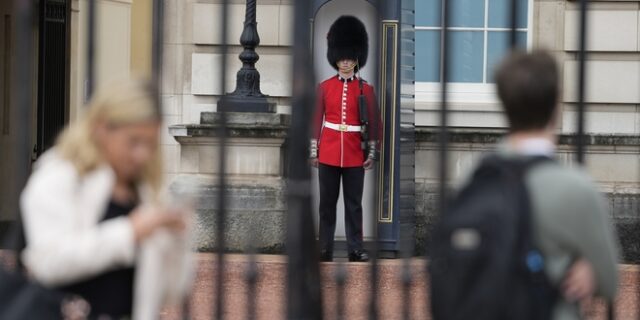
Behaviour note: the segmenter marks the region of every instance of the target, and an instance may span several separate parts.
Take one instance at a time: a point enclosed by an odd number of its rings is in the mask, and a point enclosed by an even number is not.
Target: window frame
[[[499,103],[496,93],[495,84],[491,83],[486,83],[488,75],[487,65],[488,61],[487,55],[488,51],[488,33],[495,31],[510,31],[510,28],[493,28],[488,26],[488,21],[489,9],[488,0],[484,0],[485,5],[484,20],[484,27],[450,27],[446,30],[453,31],[466,31],[483,32],[484,41],[483,56],[483,83],[448,82],[448,97],[451,102],[494,105]],[[441,82],[426,82],[415,80],[415,89],[416,109],[421,110],[427,110],[430,108],[417,108],[421,104],[441,102]],[[526,28],[518,28],[517,31],[526,32],[526,46],[527,50],[531,50],[533,46],[533,20],[534,0],[527,0],[527,23]],[[416,32],[423,31],[437,31],[444,32],[442,26],[436,27],[421,26],[415,25]],[[442,81],[442,70],[440,70],[440,78]]]

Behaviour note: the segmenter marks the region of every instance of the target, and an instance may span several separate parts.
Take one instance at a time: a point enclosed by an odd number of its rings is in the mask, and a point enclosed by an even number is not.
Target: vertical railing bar
[[[43,108],[45,97],[44,83],[46,80],[41,76],[37,81],[38,83],[38,94],[36,124],[36,146],[35,151],[38,156],[44,151],[45,146],[45,138],[47,134],[44,129],[43,122],[46,117],[45,112],[47,108]],[[38,74],[43,75],[47,72],[45,60],[47,52],[47,48],[44,43],[47,36],[47,28],[45,27],[47,22],[46,15],[47,17],[47,1],[41,1],[38,9],[43,11],[39,18],[39,32],[38,39],[39,51]]]
[[[438,205],[440,214],[444,214],[446,210],[446,205],[447,189],[446,185],[448,172],[447,153],[449,134],[447,125],[448,119],[447,106],[448,102],[447,98],[448,83],[449,61],[448,57],[449,51],[448,27],[450,11],[448,7],[447,1],[443,1],[442,9],[443,13],[443,31],[441,44],[442,46],[441,50],[442,54],[441,59],[442,72],[441,93],[440,125],[439,140],[439,205]]]
[[[247,250],[249,254],[247,269],[245,271],[245,279],[247,283],[247,315],[246,319],[251,320],[255,320],[257,312],[257,295],[256,291],[259,274],[256,253],[257,249],[255,245],[257,242],[257,230],[255,222],[251,224],[250,232],[248,239]]]
[[[185,320],[192,320],[191,311],[192,293],[187,293],[186,297],[185,297],[181,303],[182,313],[181,319]]]
[[[311,1],[295,1],[294,12],[293,47],[292,102],[291,123],[288,138],[290,143],[289,176],[287,183],[288,194],[287,201],[287,227],[286,248],[288,257],[287,272],[287,295],[285,300],[287,313],[286,319],[323,319],[323,314],[321,288],[321,280],[319,266],[319,251],[315,236],[315,229],[311,207],[311,174],[308,162],[309,125],[314,105],[315,86],[314,69],[307,66],[312,65],[310,47],[310,27],[309,18],[311,11]]]
[[[613,300],[607,302],[607,311],[606,309],[607,315],[607,319],[610,320],[614,320],[615,318],[615,305]]]
[[[86,73],[86,87],[85,102],[88,102],[91,98],[94,92],[96,84],[95,63],[96,34],[97,30],[96,13],[97,10],[96,5],[96,0],[88,0],[87,35],[87,50]]]
[[[588,26],[587,22],[588,18],[588,0],[580,0],[579,41],[579,46],[578,57],[579,61],[578,76],[578,101],[577,106],[578,110],[577,115],[576,152],[576,160],[581,165],[585,165],[585,134],[586,90],[586,74],[587,46],[587,38]],[[615,319],[615,304],[614,300],[606,301],[606,313],[609,320]]]
[[[32,38],[33,5],[31,0],[17,0],[15,9],[16,37],[15,56],[16,66],[11,70],[13,83],[16,91],[15,100],[11,101],[13,114],[12,118],[14,141],[13,152],[9,152],[12,165],[15,171],[13,182],[15,187],[14,191],[17,195],[24,187],[30,173],[32,133],[32,116],[32,99],[31,90],[33,82],[32,75],[32,43],[28,40]],[[11,209],[15,217],[17,226],[21,219],[19,206],[17,202]],[[20,243],[11,243],[12,248],[20,248]],[[19,258],[16,254],[15,258],[19,264]]]
[[[447,198],[447,185],[446,187],[448,172],[448,156],[447,152],[449,136],[447,125],[448,120],[447,107],[447,98],[449,63],[449,47],[448,30],[450,15],[448,1],[442,0],[442,26],[441,53],[440,61],[441,67],[441,97],[440,122],[438,140],[438,149],[439,153],[438,162],[439,177],[438,200],[438,209],[439,215],[446,214]],[[425,286],[427,292],[425,296],[429,297],[429,289]],[[425,277],[428,278],[428,269],[426,269]],[[429,300],[426,304],[429,305]]]
[[[336,320],[342,320],[347,319],[345,316],[345,304],[344,302],[346,297],[345,294],[345,290],[347,278],[348,273],[344,263],[339,262],[336,266],[335,276],[336,286],[336,315],[337,313]]]
[[[518,18],[519,0],[511,0],[510,13],[510,38],[509,42],[510,46],[509,46],[512,50],[516,48],[517,44],[517,34]]]
[[[412,258],[414,253],[415,247],[413,243],[413,237],[405,237],[404,241],[401,236],[401,250],[400,252],[402,260],[402,268],[400,278],[402,289],[402,312],[401,316],[403,320],[411,320],[412,305],[411,290],[414,277],[412,268],[411,267]],[[414,7],[414,28],[415,26],[415,5]],[[406,23],[405,21],[401,21],[401,23]],[[414,34],[414,42],[415,40],[415,32]]]
[[[400,278],[402,289],[402,311],[401,318],[404,320],[410,320],[411,318],[412,301],[411,296],[411,289],[412,283],[414,276],[412,272],[411,265],[412,257],[415,249],[412,244],[413,238],[407,238],[403,240],[401,236],[401,250],[400,252],[402,260],[402,266]]]
[[[249,260],[248,267],[246,271],[246,279],[248,288],[248,292],[247,315],[247,319],[252,320],[256,320],[257,304],[256,293],[258,277],[259,276],[258,272],[256,255],[252,251],[249,256]]]
[[[222,4],[222,9],[219,29],[221,42],[221,57],[219,67],[220,97],[217,104],[217,111],[219,115],[219,122],[217,132],[219,144],[218,157],[219,164],[218,171],[219,178],[218,185],[218,200],[216,228],[216,251],[217,255],[216,264],[216,311],[214,314],[214,319],[219,320],[224,320],[224,307],[225,303],[224,296],[224,253],[226,245],[225,240],[226,208],[226,156],[227,134],[227,118],[224,98],[226,91],[227,58],[228,46],[228,16],[229,0],[224,0]]]
[[[257,249],[255,245],[257,242],[257,230],[256,225],[252,222],[250,235],[248,237],[249,242],[248,243],[247,250],[249,255],[247,268],[245,271],[245,279],[248,288],[247,295],[247,319],[252,320],[256,319],[257,313],[257,284],[259,275],[258,270],[257,255]],[[251,42],[252,41],[246,39],[245,33],[247,33],[251,24],[257,24],[256,20],[257,0],[246,0],[244,26],[240,41],[241,46]],[[255,47],[259,41],[257,33],[253,36],[256,43],[252,45]],[[231,94],[233,95],[240,91],[238,87],[242,84],[238,81],[236,91]],[[240,56],[247,54],[247,47],[245,47],[245,51]],[[255,48],[249,48],[252,50]],[[256,70],[256,74],[259,75]]]
[[[379,316],[378,294],[379,290],[379,269],[378,262],[380,247],[379,240],[378,219],[376,214],[374,218],[372,251],[370,257],[370,280],[371,290],[370,294],[369,315],[369,320],[377,320]],[[383,26],[379,21],[382,21],[378,13],[382,10],[379,0],[375,0],[373,3],[377,13],[375,20],[376,24],[372,33],[374,38],[381,48],[382,34],[381,34]],[[385,56],[380,54],[380,50],[372,50],[375,54],[374,74],[376,78],[381,78],[381,59]],[[373,207],[375,213],[379,210],[384,210],[384,208],[378,208],[380,202],[375,200],[379,194],[374,192],[371,202],[371,207]],[[381,177],[376,174],[379,170],[371,170],[374,176],[373,180],[377,182]],[[377,130],[384,130],[380,127],[383,123],[379,123],[373,128]],[[379,87],[378,92],[381,93],[387,87]],[[393,190],[389,190],[389,197],[393,197]],[[384,163],[376,163],[375,165],[384,167]],[[384,142],[384,137],[382,137],[381,146]],[[395,179],[391,175],[388,179]],[[379,85],[384,81],[378,81]],[[385,116],[380,114],[379,118]],[[390,67],[395,69],[395,65]],[[378,132],[373,133],[378,135]],[[385,51],[387,48],[383,48]],[[394,152],[392,149],[390,152]],[[392,162],[390,165],[393,166]]]
[[[580,46],[578,54],[579,63],[578,76],[578,106],[577,122],[578,128],[576,138],[576,144],[577,150],[576,155],[578,163],[583,164],[585,163],[584,155],[585,149],[584,142],[584,132],[585,128],[584,123],[585,119],[584,115],[585,111],[585,101],[586,69],[586,45],[587,40],[586,36],[587,32],[587,18],[588,0],[581,0],[579,28],[580,32]]]
[[[153,34],[152,39],[152,80],[159,94],[161,89],[164,52],[163,48],[164,32],[165,19],[164,12],[164,0],[153,0],[153,13],[152,30]],[[157,103],[161,103],[159,99]]]
[[[449,49],[448,31],[447,31],[449,19],[449,11],[447,1],[443,1],[442,9],[443,11],[443,31],[441,44],[442,46],[441,50],[442,54],[441,59],[442,71],[441,94],[440,124],[439,141],[439,211],[441,215],[446,211],[446,206],[447,186],[446,188],[448,166],[447,161],[448,159],[447,152],[449,136],[447,124],[448,119],[447,108],[447,98],[449,63],[448,59]]]
[[[403,303],[402,308],[402,314],[401,316],[403,320],[410,320],[412,307],[411,290],[412,284],[414,277],[411,266],[412,259],[415,248],[413,241],[413,233],[411,237],[405,237],[404,241],[400,236],[401,242],[400,252],[402,260],[402,269],[400,278],[402,289],[402,299]],[[413,26],[415,27],[415,8],[413,12],[414,16],[414,22]],[[401,23],[406,23],[405,21],[401,21]],[[415,40],[415,32],[414,34],[414,42]]]
[[[377,219],[375,219],[373,231],[373,236],[372,251],[370,257],[370,282],[371,288],[370,292],[369,315],[369,320],[376,320],[379,318],[378,301],[378,295],[379,283],[378,278],[379,270],[378,266],[379,246],[379,240]],[[391,176],[390,179],[394,179]],[[389,192],[393,192],[390,189]]]
[[[405,247],[403,255],[401,279],[402,289],[402,299],[403,303],[402,312],[402,319],[407,320],[411,319],[411,305],[412,307],[410,291],[413,278],[411,267],[411,254],[409,245],[405,245]],[[404,241],[408,243],[410,241]]]
[[[161,91],[163,73],[164,53],[165,1],[163,0],[153,0],[152,5],[152,33],[151,82],[154,90],[156,107],[162,115],[163,113],[163,109]],[[191,298],[189,294],[188,294],[181,303],[181,318],[185,320],[191,319],[191,306],[190,302]]]

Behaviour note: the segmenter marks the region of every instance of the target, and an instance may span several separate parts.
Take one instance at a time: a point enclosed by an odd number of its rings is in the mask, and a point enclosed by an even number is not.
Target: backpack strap
[[[552,158],[545,156],[529,156],[516,160],[516,168],[519,181],[517,194],[520,198],[518,202],[521,206],[518,224],[518,229],[521,235],[518,242],[519,251],[524,255],[520,258],[523,263],[522,267],[526,270],[531,280],[531,289],[532,299],[538,301],[537,319],[549,319],[559,295],[559,291],[557,287],[552,284],[546,273],[545,268],[546,263],[541,252],[534,242],[533,235],[533,210],[530,191],[527,188],[525,181],[526,174],[532,169],[542,164],[553,162]]]

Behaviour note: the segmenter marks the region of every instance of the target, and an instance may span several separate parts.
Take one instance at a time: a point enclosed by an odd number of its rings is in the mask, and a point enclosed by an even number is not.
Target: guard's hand
[[[319,162],[317,158],[311,158],[313,159],[309,159],[309,164],[313,167],[317,168]]]
[[[364,169],[367,170],[371,170],[369,169],[373,168],[374,161],[372,159],[368,158],[363,164]]]
[[[590,263],[584,259],[578,259],[568,270],[562,284],[562,292],[565,299],[572,302],[577,302],[582,301],[591,297],[595,294],[595,276],[594,271]]]

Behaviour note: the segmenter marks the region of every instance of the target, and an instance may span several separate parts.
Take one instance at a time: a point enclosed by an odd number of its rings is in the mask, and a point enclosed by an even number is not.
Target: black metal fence
[[[290,319],[323,319],[320,269],[311,204],[311,178],[307,158],[309,136],[308,125],[311,120],[311,109],[307,107],[314,104],[316,80],[311,65],[309,13],[312,9],[310,1],[295,1],[295,20],[292,32],[294,41],[292,53],[293,77],[292,118],[289,137],[288,206],[286,252],[288,259],[286,307],[286,317]],[[440,107],[439,156],[438,169],[440,182],[439,195],[439,210],[444,212],[447,195],[446,185],[449,142],[448,121],[448,72],[450,65],[450,43],[447,31],[442,33],[442,93]],[[586,37],[588,0],[581,0],[580,38],[578,86],[578,129],[576,143],[577,162],[584,163],[585,149],[584,130],[586,65]],[[14,183],[20,190],[30,174],[31,130],[24,130],[23,134],[18,135],[11,154],[13,166],[17,174]],[[156,83],[160,88],[161,77],[164,18],[164,0],[153,0],[153,75]],[[225,175],[221,174],[218,181],[219,187],[216,237],[216,270],[225,270],[225,237],[226,205],[225,201],[226,183]],[[87,97],[92,95],[95,85],[96,11],[96,0],[88,0],[87,76]],[[16,60],[13,76],[13,82],[23,84],[34,83],[31,58],[34,49],[31,41],[16,41]],[[225,79],[227,68],[229,0],[224,0],[220,11],[213,14],[219,22],[215,29],[220,32],[222,60],[213,72],[220,77],[221,92],[226,92]],[[15,0],[16,18],[16,39],[24,40],[31,39],[34,17],[34,0]],[[32,95],[28,85],[20,85],[15,93],[15,103],[13,123],[22,128],[31,128]],[[377,238],[374,233],[370,278],[371,287],[368,319],[378,319],[378,265]],[[404,261],[402,269],[402,298],[404,302],[401,315],[402,319],[411,319],[410,291],[411,283],[415,277],[410,266],[410,249],[406,249],[403,255]],[[249,286],[248,319],[256,319],[256,290],[257,268],[254,253],[250,253],[250,265],[246,280]],[[350,319],[344,308],[345,280],[348,269],[338,263],[335,279],[338,286],[336,291],[338,304],[337,319]],[[225,319],[224,309],[225,301],[223,272],[217,272],[213,294],[216,298],[214,319]],[[221,138],[219,154],[219,172],[225,172],[226,124],[226,111],[222,108],[218,134]],[[515,47],[518,1],[512,0],[509,13],[511,24],[510,47]],[[448,0],[442,2],[443,30],[447,30],[451,14]],[[247,0],[247,10],[255,10],[256,0]],[[609,306],[609,318],[613,317],[613,308]],[[375,37],[380,38],[376,30]]]

